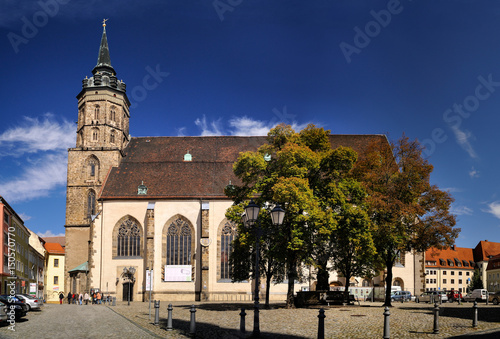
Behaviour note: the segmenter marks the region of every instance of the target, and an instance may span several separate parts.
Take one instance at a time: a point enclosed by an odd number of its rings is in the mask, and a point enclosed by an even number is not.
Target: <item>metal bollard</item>
[[[246,332],[245,319],[246,313],[244,308],[241,308],[240,317],[240,330],[243,334],[244,333]]]
[[[489,293],[490,292],[486,291],[486,305],[489,305]]]
[[[172,331],[173,327],[172,326],[172,311],[173,309],[172,304],[169,304],[167,309],[168,311],[167,327],[167,331]]]
[[[195,310],[195,305],[193,304],[190,310],[191,314],[190,323],[190,333],[191,335],[195,335],[196,331],[195,316],[196,308]]]
[[[385,339],[389,339],[390,337],[390,328],[389,319],[390,315],[389,308],[388,306],[385,307],[384,316],[384,329],[383,338]]]
[[[433,334],[438,334],[439,332],[439,305],[436,303],[435,302],[434,309],[434,323]]]
[[[324,326],[325,312],[323,308],[322,307],[319,311],[318,320],[319,318],[318,325],[318,334],[317,338],[320,339],[324,339],[324,330],[325,330]]]
[[[159,315],[160,301],[155,300],[154,303],[155,312],[155,316],[154,325],[159,325]]]
[[[472,327],[475,328],[478,326],[478,310],[477,301],[474,301],[473,310],[473,322]]]

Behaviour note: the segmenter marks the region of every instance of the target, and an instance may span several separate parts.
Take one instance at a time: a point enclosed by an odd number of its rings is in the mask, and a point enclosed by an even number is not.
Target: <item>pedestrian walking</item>
[[[85,305],[88,305],[89,297],[89,295],[87,291],[84,296]]]
[[[68,304],[71,304],[72,294],[71,292],[68,292],[67,298],[68,300]]]
[[[101,304],[101,297],[102,297],[100,293],[101,292],[97,292],[97,303],[100,304]]]
[[[83,295],[81,292],[79,295],[79,305],[82,305],[83,303]]]
[[[63,303],[64,295],[61,291],[59,294],[59,299],[61,305]]]
[[[76,296],[74,292],[72,295],[72,303],[75,304],[76,304],[77,300],[76,302]]]

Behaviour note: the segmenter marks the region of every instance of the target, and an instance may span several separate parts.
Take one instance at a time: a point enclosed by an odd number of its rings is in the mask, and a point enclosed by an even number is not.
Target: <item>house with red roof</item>
[[[425,291],[446,290],[458,290],[463,293],[467,291],[476,266],[473,254],[473,249],[454,246],[450,248],[441,250],[432,247],[425,252]]]
[[[59,294],[67,292],[64,288],[64,283],[65,251],[59,243],[53,243],[47,242],[43,245],[46,251],[45,266],[46,271],[45,278],[45,286],[46,302],[51,303],[59,303]]]

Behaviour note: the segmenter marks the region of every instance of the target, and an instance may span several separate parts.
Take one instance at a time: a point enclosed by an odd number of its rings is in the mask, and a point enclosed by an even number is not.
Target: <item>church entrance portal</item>
[[[122,300],[124,301],[128,301],[129,299],[129,294],[130,296],[130,301],[133,301],[133,286],[134,284],[130,282],[126,282],[128,283],[123,283],[123,287]],[[130,295],[129,293],[130,290]]]

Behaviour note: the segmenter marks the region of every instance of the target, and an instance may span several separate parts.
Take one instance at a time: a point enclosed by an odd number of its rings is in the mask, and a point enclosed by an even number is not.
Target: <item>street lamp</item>
[[[260,337],[259,305],[259,290],[260,280],[259,276],[260,254],[260,238],[262,230],[261,229],[259,216],[260,206],[255,203],[252,198],[249,204],[245,208],[245,214],[243,218],[244,224],[250,227],[256,226],[254,229],[256,237],[256,243],[255,247],[256,255],[254,271],[255,286],[254,297],[254,322],[253,337]],[[276,226],[281,226],[286,212],[277,204],[271,212],[272,225]]]
[[[130,268],[124,267],[123,271],[123,275],[129,279],[128,286],[128,306],[130,306],[130,296],[131,282],[132,284],[135,282],[135,278],[134,276],[136,269],[133,267],[128,267]]]

